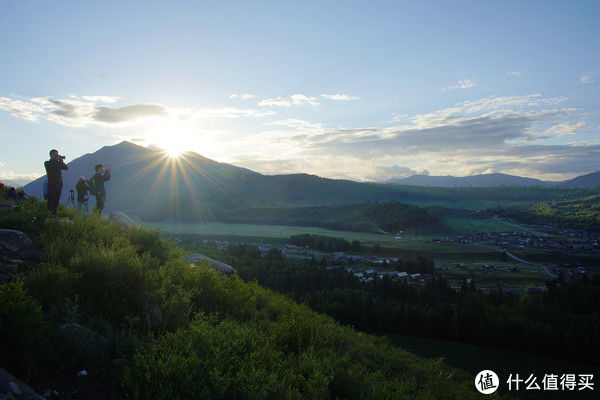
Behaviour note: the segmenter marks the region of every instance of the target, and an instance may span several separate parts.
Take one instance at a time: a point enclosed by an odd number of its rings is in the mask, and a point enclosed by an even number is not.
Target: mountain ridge
[[[67,202],[69,190],[73,189],[80,176],[91,178],[95,164],[100,163],[112,169],[111,179],[106,185],[108,194],[105,211],[122,211],[143,218],[159,210],[164,215],[170,215],[177,220],[179,215],[194,211],[210,216],[213,210],[228,210],[244,208],[337,205],[368,202],[389,201],[417,204],[445,201],[456,201],[457,196],[476,198],[477,194],[459,193],[443,188],[424,190],[414,186],[324,178],[306,173],[271,175],[264,175],[249,169],[215,161],[193,152],[186,152],[175,158],[162,151],[153,150],[126,141],[110,146],[104,146],[95,152],[86,154],[69,162],[69,170],[63,173],[64,186],[62,202]],[[45,175],[24,186],[26,193],[41,197]],[[492,194],[491,201],[502,195]],[[589,179],[583,183],[589,184]]]

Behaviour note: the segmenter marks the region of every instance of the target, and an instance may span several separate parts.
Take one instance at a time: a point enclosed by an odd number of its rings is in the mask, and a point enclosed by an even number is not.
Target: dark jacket
[[[88,194],[89,187],[88,186],[87,181],[81,180],[79,180],[75,187],[76,187],[77,193],[77,201],[80,202],[84,202],[88,200],[87,196]]]
[[[96,172],[92,179],[94,181],[93,183],[95,188],[96,194],[105,195],[106,191],[104,186],[104,182],[110,180],[110,173],[107,169],[102,176]]]
[[[59,161],[52,159],[44,162],[45,167],[47,175],[48,185],[57,186],[63,186],[62,175],[62,170],[68,170],[68,167],[61,158]]]

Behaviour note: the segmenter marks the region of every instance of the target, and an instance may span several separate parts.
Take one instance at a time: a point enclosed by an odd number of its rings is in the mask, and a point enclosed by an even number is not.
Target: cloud
[[[82,127],[94,125],[105,126],[131,126],[138,125],[155,120],[184,120],[188,121],[212,118],[230,118],[251,117],[256,118],[274,114],[273,110],[269,111],[250,109],[243,109],[232,107],[223,107],[191,109],[170,108],[155,104],[137,104],[120,107],[105,105],[118,101],[119,97],[107,96],[83,96],[79,97],[72,95],[65,99],[57,99],[49,97],[38,97],[27,100],[22,100],[0,97],[0,109],[8,111],[12,116],[34,122],[42,119],[65,126],[76,127]]]
[[[403,116],[402,123],[385,127],[367,127],[351,128],[297,119],[286,119],[263,124],[273,128],[250,137],[245,145],[249,150],[256,146],[256,154],[272,154],[301,161],[307,171],[328,176],[345,175],[360,179],[407,174],[425,170],[437,175],[466,175],[490,170],[541,177],[557,177],[577,172],[595,170],[600,162],[600,144],[573,143],[561,145],[544,144],[545,140],[558,136],[573,135],[586,126],[584,121],[572,121],[574,117],[583,115],[580,110],[562,107],[567,98],[545,98],[538,93],[521,96],[491,97],[458,103],[451,107],[424,114]],[[401,167],[397,164],[399,158],[403,160]]]
[[[190,117],[195,119],[216,118],[229,118],[252,117],[256,118],[276,114],[272,111],[267,111],[251,109],[242,109],[231,107],[222,107],[220,108],[203,108],[193,111],[190,115]]]
[[[356,97],[345,94],[321,94],[321,96],[327,99],[332,100],[338,100],[345,101],[356,100],[360,97]]]
[[[4,110],[8,112],[13,116],[19,118],[30,121],[36,121],[44,110],[39,106],[30,102],[7,98],[8,97],[0,97],[0,109]]]
[[[113,103],[117,102],[120,98],[121,97],[111,96],[81,96],[81,98],[87,101],[93,102],[104,103]],[[71,97],[75,97],[76,98],[78,96],[71,95]]]
[[[168,114],[167,110],[163,107],[157,105],[146,104],[142,105],[135,105],[118,108],[113,108],[106,106],[102,106],[96,107],[96,111],[93,117],[95,121],[102,122],[109,124],[117,124],[135,121],[146,118],[165,116]]]
[[[465,89],[470,88],[476,86],[476,82],[471,79],[466,79],[458,81],[456,85],[450,85],[441,89],[444,91],[446,90],[461,89]]]
[[[320,104],[315,97],[311,97],[301,94],[294,94],[288,98],[282,97],[269,98],[261,100],[258,105],[262,107],[269,106],[269,107],[278,106],[289,107],[292,105],[298,105],[307,104],[313,106],[319,106]]]
[[[546,135],[549,137],[557,137],[576,134],[578,130],[584,128],[587,124],[583,121],[575,123],[569,123],[565,122],[556,124],[544,131],[544,135]]]
[[[33,180],[38,178],[40,174],[32,173],[16,173],[10,170],[0,170],[0,181],[10,186],[23,186]],[[0,167],[5,166],[5,163],[0,163]]]
[[[510,72],[506,72],[506,75],[511,76],[520,76],[521,74],[521,73],[517,71],[514,71]]]
[[[251,99],[255,98],[256,96],[252,94],[232,94],[228,97],[231,99],[240,99],[244,100]]]
[[[580,78],[580,82],[585,84],[594,82],[596,81],[598,76],[598,72],[591,71],[593,72],[588,72],[581,74]]]
[[[369,177],[368,176],[368,180],[377,181],[386,181],[393,178],[405,178],[419,173],[414,169],[397,165],[392,165],[390,166],[378,166],[374,167],[374,175]],[[428,174],[428,171],[422,171],[426,174]]]

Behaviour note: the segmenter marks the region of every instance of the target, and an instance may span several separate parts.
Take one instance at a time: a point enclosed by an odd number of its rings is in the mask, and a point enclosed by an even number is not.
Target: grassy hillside
[[[0,212],[0,227],[26,231],[46,254],[39,264],[21,267],[19,278],[0,286],[0,366],[28,381],[39,390],[49,381],[62,382],[75,371],[85,368],[92,379],[102,379],[105,384],[91,389],[97,396],[99,391],[107,397],[167,399],[187,398],[238,399],[330,399],[353,398],[376,399],[478,399],[470,377],[437,361],[421,359],[390,345],[386,340],[357,332],[257,284],[218,275],[206,266],[191,267],[182,260],[183,250],[163,240],[157,231],[122,227],[97,217],[76,218],[72,211],[61,208],[57,219],[49,219],[42,202],[30,201],[10,210]],[[125,359],[123,366],[114,368],[111,359]]]
[[[588,230],[593,231],[600,231],[600,189],[595,189],[587,196],[568,200],[549,202],[542,202],[528,208],[519,210],[510,210],[506,212],[507,215],[524,222],[540,224],[548,224],[571,228]]]

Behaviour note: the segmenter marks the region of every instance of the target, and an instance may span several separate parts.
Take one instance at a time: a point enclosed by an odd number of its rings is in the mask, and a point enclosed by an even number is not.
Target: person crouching
[[[89,213],[89,209],[88,205],[89,199],[88,194],[89,188],[88,183],[85,177],[81,176],[78,181],[75,187],[77,192],[77,205],[78,213],[81,217],[82,213],[87,214]]]

